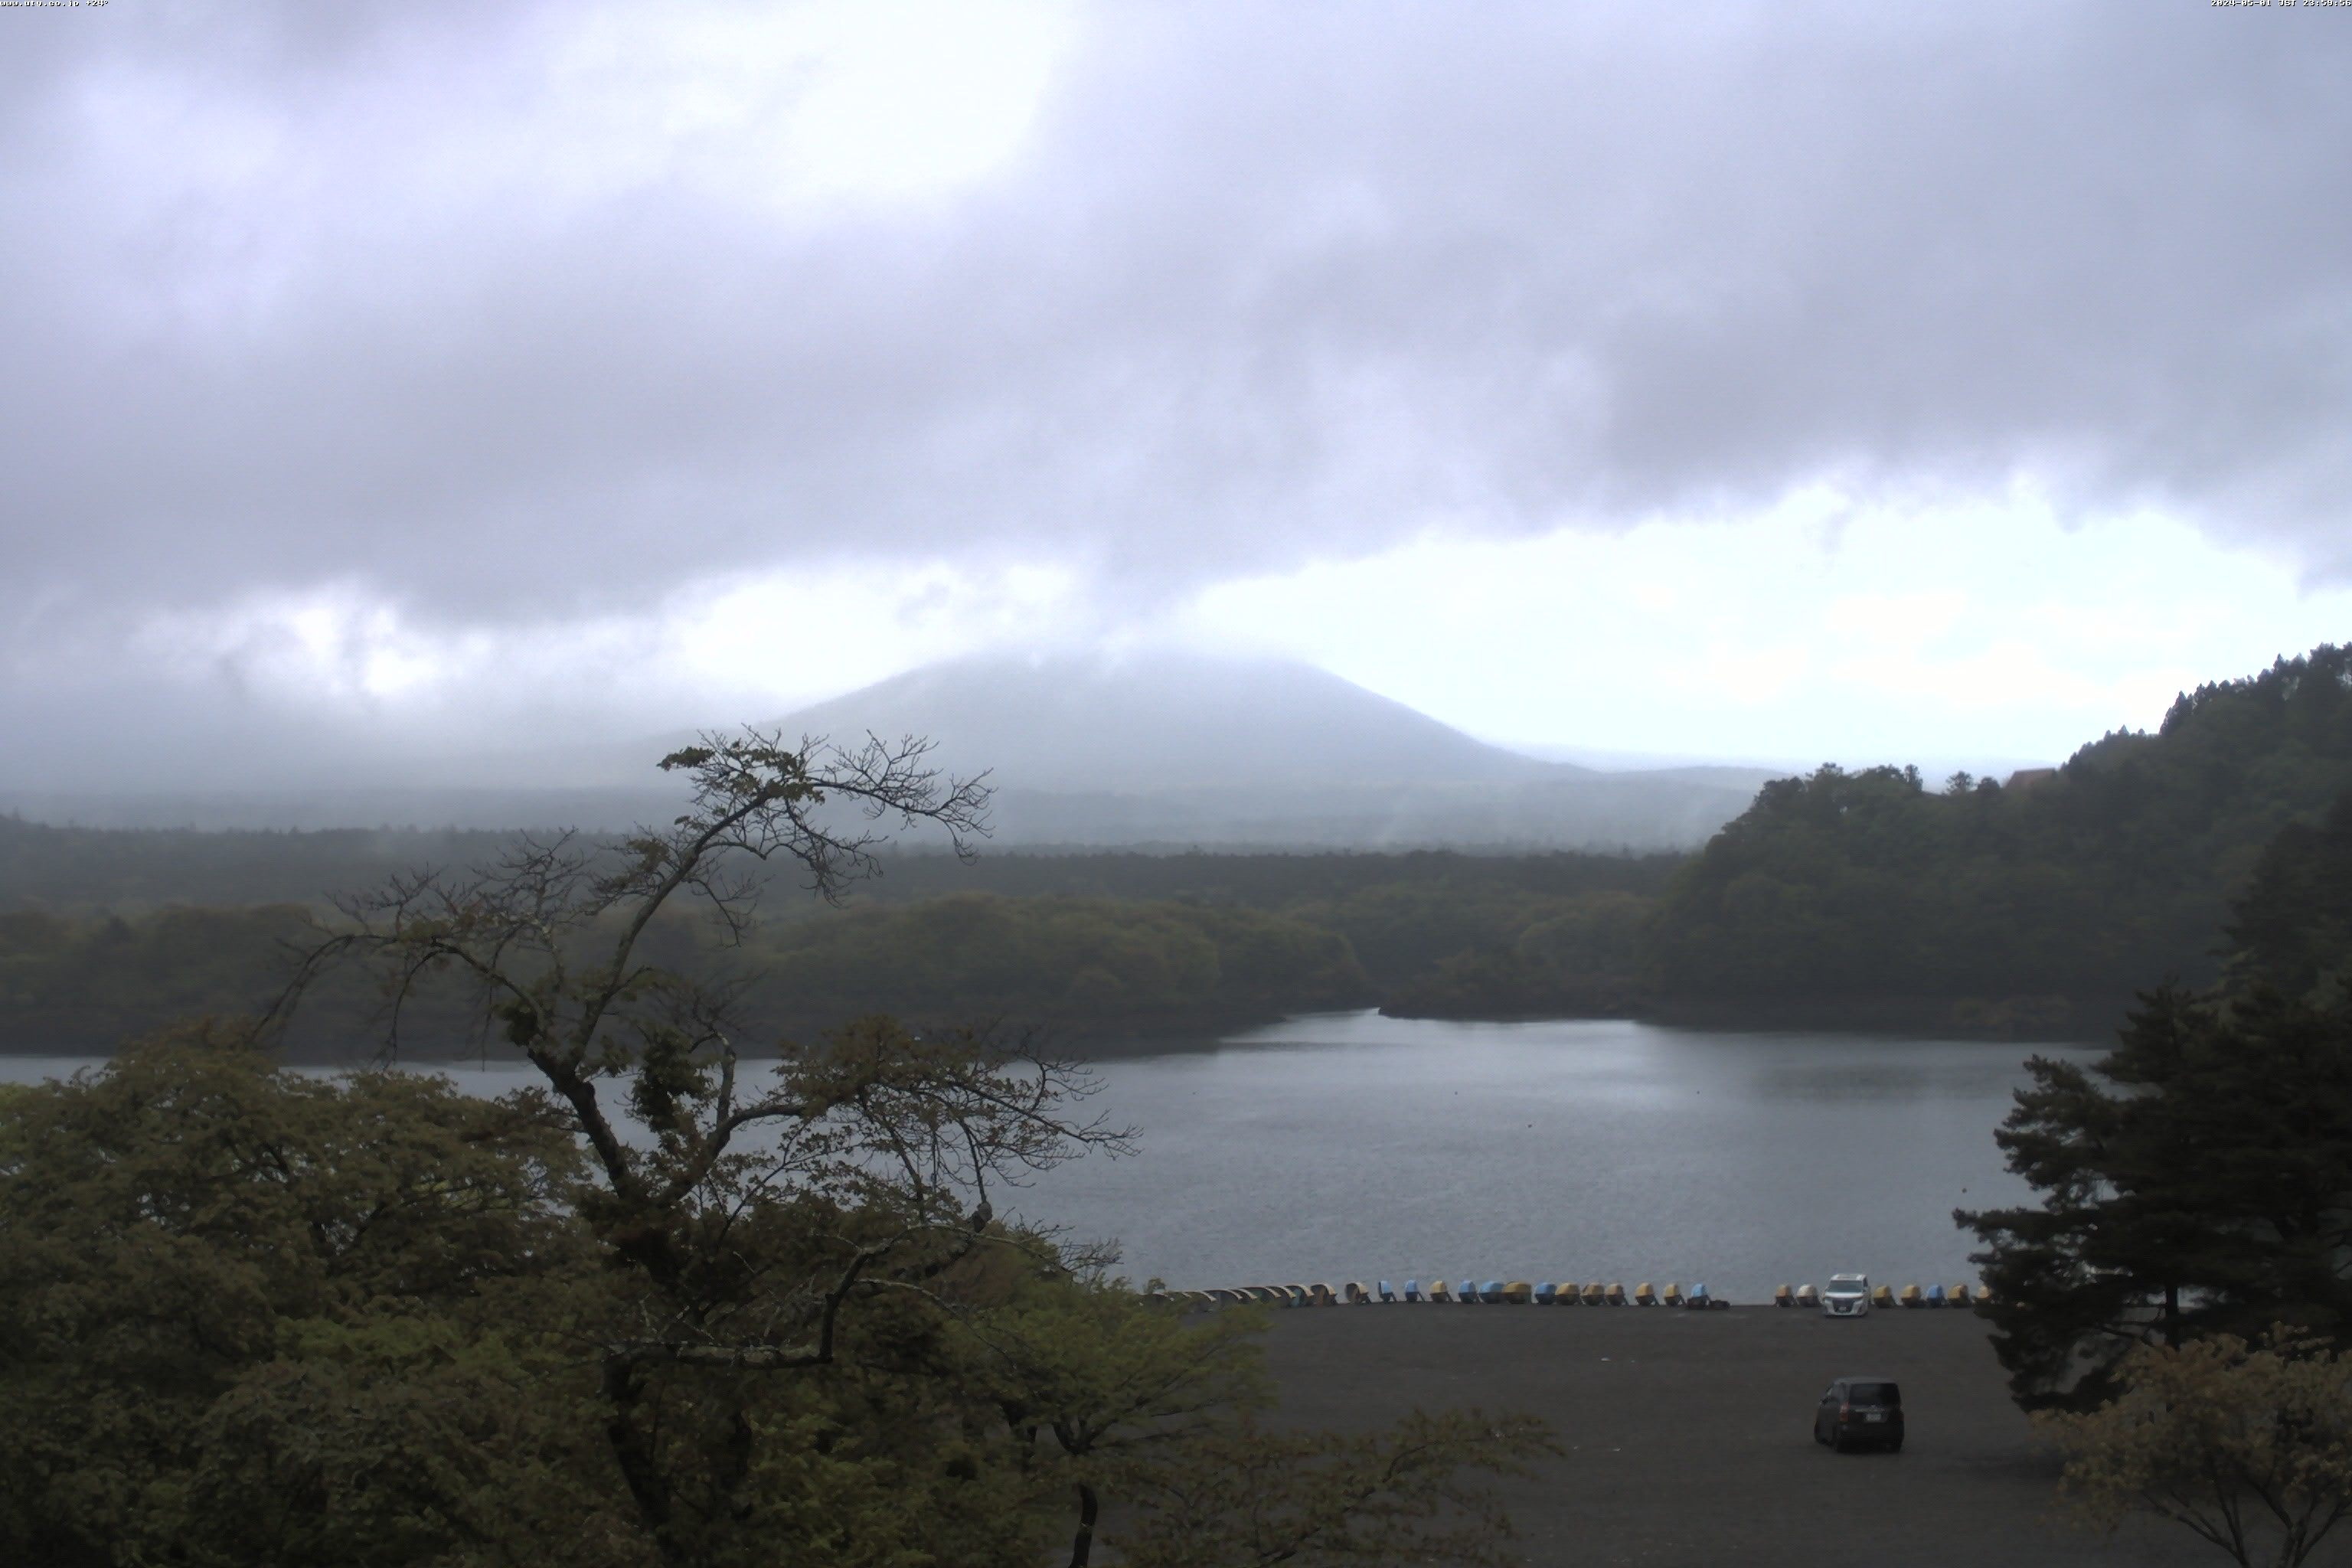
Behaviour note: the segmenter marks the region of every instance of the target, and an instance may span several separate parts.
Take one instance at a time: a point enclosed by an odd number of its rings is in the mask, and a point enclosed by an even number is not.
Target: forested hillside
[[[390,873],[422,865],[449,866],[479,862],[495,855],[509,834],[475,830],[358,829],[293,831],[105,828],[51,825],[0,815],[0,910],[33,909],[80,914],[105,912],[124,915],[169,905],[226,907],[268,904],[324,904],[335,895],[378,882]]]
[[[2259,858],[2228,927],[2228,980],[2240,992],[2264,986],[2289,997],[2324,1005],[2352,998],[2352,791],[2340,796],[2318,823],[2294,823],[2281,831]]]
[[[1370,1005],[1379,997],[1341,936],[1276,914],[1160,902],[967,894],[761,926],[742,947],[722,948],[706,922],[667,920],[648,935],[649,949],[682,971],[738,984],[756,1050],[785,1033],[806,1038],[863,1015],[886,1012],[928,1025],[1001,1020],[1097,1037],[1250,1024],[1297,1011]],[[315,910],[273,904],[244,909],[167,909],[127,919],[20,912],[0,916],[0,1050],[97,1050],[175,1018],[257,1013],[269,1006],[293,973],[296,954],[328,935]],[[383,1035],[381,999],[353,974],[331,971],[305,1000],[293,1045],[299,1055],[341,1057],[367,1049]],[[428,988],[406,1008],[402,1037],[411,1052],[462,1051],[476,1043],[475,1019]]]
[[[1685,858],[1678,855],[1624,856],[1559,852],[1517,856],[1473,856],[1441,850],[1399,854],[986,856],[968,868],[941,857],[892,860],[885,875],[861,892],[863,900],[901,900],[932,897],[960,885],[1012,896],[1061,895],[1157,900],[1213,908],[1235,907],[1282,915],[1344,937],[1381,996],[1397,997],[1430,988],[1453,968],[1527,948],[1547,953],[1580,952],[1587,942],[1622,953],[1630,967],[1633,931]]]
[[[748,972],[759,974],[758,997],[781,1023],[804,1032],[877,1011],[925,1022],[1014,1021],[1050,1027],[1142,1030],[1255,1022],[1293,1011],[1368,1006],[1378,997],[1344,938],[1295,920],[1246,909],[1090,899],[963,894],[771,927],[740,956]]]
[[[1547,954],[1600,946],[1622,969],[1639,918],[1680,858],[1559,854],[1491,858],[1424,851],[1400,855],[986,855],[971,865],[945,855],[895,857],[839,910],[782,883],[770,889],[760,930],[742,952],[684,953],[708,933],[665,931],[676,962],[727,966],[742,977],[762,1028],[813,1030],[874,1009],[936,1021],[954,1016],[1033,1020],[1097,1037],[1229,1025],[1423,994],[1486,952],[1538,943]],[[364,890],[401,868],[485,863],[498,853],[500,836],[467,833],[195,833],[58,828],[0,818],[0,1049],[91,1049],[185,1016],[253,1011],[274,996],[313,920],[333,921],[327,892]],[[328,1034],[367,1035],[373,999],[349,984],[312,1000],[305,1026],[323,1050]],[[1556,988],[1512,1002],[1523,1013],[1559,1006]],[[463,1020],[436,1019],[429,1033],[455,1046]]]
[[[971,863],[947,854],[885,854],[878,875],[857,889],[856,905],[899,904],[961,893],[1096,898],[1236,907],[1293,915],[1349,938],[1370,973],[1383,986],[1407,984],[1446,957],[1509,944],[1530,926],[1599,895],[1656,896],[1684,856],[1558,852],[1492,857],[1447,851],[1223,854],[1115,851],[1045,855],[986,849]],[[54,826],[0,816],[0,910],[124,917],[171,906],[226,907],[299,902],[325,908],[332,897],[373,886],[396,870],[487,863],[508,837],[488,832],[394,829],[290,832],[101,829]],[[772,921],[826,913],[786,878],[770,890],[761,912]]]
[[[309,910],[280,904],[237,909],[171,909],[125,919],[116,915],[78,917],[22,910],[0,914],[0,1048],[32,1051],[103,1048],[181,1018],[254,1013],[266,1007],[291,973],[289,945],[315,936]]]
[[[1823,770],[1773,784],[1677,874],[1645,935],[1643,963],[1659,1011],[1671,1016],[1903,1022],[2037,1032],[2105,1028],[2134,993],[2174,975],[2193,985],[2214,978],[2229,901],[2246,886],[2267,843],[2322,813],[2352,782],[2352,652],[2327,646],[2246,679],[2210,684],[2179,699],[2156,733],[2116,732],[2084,747],[2053,775],[2016,789],[1959,776],[1935,791],[1911,769]]]

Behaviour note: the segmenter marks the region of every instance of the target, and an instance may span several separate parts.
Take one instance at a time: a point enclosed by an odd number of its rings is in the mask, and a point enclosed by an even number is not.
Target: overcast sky
[[[0,718],[10,734],[0,783],[238,780],[373,746],[404,755],[760,717],[960,651],[1182,640],[1307,658],[1485,736],[1534,745],[1756,758],[2056,757],[2109,727],[2152,724],[2182,684],[2245,673],[2352,626],[2352,9],[2158,0],[2098,5],[978,5],[115,3],[0,12]]]

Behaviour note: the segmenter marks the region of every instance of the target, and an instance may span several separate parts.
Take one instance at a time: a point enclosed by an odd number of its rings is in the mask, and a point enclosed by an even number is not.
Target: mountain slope
[[[955,772],[987,770],[998,793],[993,815],[999,844],[1227,848],[1462,847],[1682,848],[1696,845],[1746,806],[1768,774],[1759,770],[1697,769],[1616,773],[1536,760],[1475,740],[1420,712],[1309,666],[1160,653],[1116,658],[969,659],[917,670],[791,715],[779,723],[788,738],[923,735],[937,742],[936,762]]]
[[[1372,785],[1490,784],[1588,775],[1591,770],[1538,761],[1481,742],[1404,705],[1312,667],[1289,662],[1226,660],[1161,653],[1122,658],[971,658],[924,668],[794,713],[782,722],[787,733],[921,735],[934,740],[950,766],[987,765],[1001,786],[1078,793],[1240,787],[1265,789]]]

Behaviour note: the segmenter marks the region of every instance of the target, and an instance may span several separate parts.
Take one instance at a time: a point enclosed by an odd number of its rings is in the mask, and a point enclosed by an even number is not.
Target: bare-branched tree
[[[582,1331],[600,1357],[608,1429],[619,1469],[655,1536],[675,1562],[709,1561],[731,1520],[742,1519],[757,1462],[758,1374],[835,1366],[860,1309],[875,1307],[857,1352],[866,1364],[921,1361],[920,1312],[950,1312],[976,1247],[1013,1248],[1032,1267],[1064,1268],[1052,1249],[994,1224],[993,1191],[1090,1148],[1124,1148],[1124,1132],[1076,1114],[1094,1084],[1080,1069],[984,1030],[920,1035],[887,1019],[864,1019],[811,1047],[781,1043],[772,1064],[746,1052],[740,983],[714,975],[708,949],[738,946],[753,928],[761,887],[778,861],[829,901],[874,871],[885,826],[943,828],[961,855],[984,829],[987,788],[930,767],[928,743],[911,739],[846,749],[753,731],[673,752],[659,765],[690,780],[688,807],[665,829],[644,828],[617,845],[570,834],[525,839],[485,868],[416,871],[341,904],[346,924],[307,953],[286,1005],[328,964],[360,961],[378,970],[387,991],[387,1047],[397,1050],[404,1011],[423,989],[456,981],[471,992],[479,1026],[522,1052],[573,1120],[597,1178],[580,1204],[615,1261],[614,1294]],[[648,956],[656,918],[690,909],[707,917],[703,960],[668,964]]]

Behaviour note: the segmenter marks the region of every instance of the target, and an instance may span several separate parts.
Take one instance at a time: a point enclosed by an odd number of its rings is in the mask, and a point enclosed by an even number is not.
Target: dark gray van
[[[1819,1401],[1813,1426],[1814,1439],[1842,1452],[1855,1447],[1882,1447],[1891,1451],[1900,1451],[1905,1438],[1905,1419],[1898,1384],[1884,1377],[1845,1377],[1833,1382]]]

